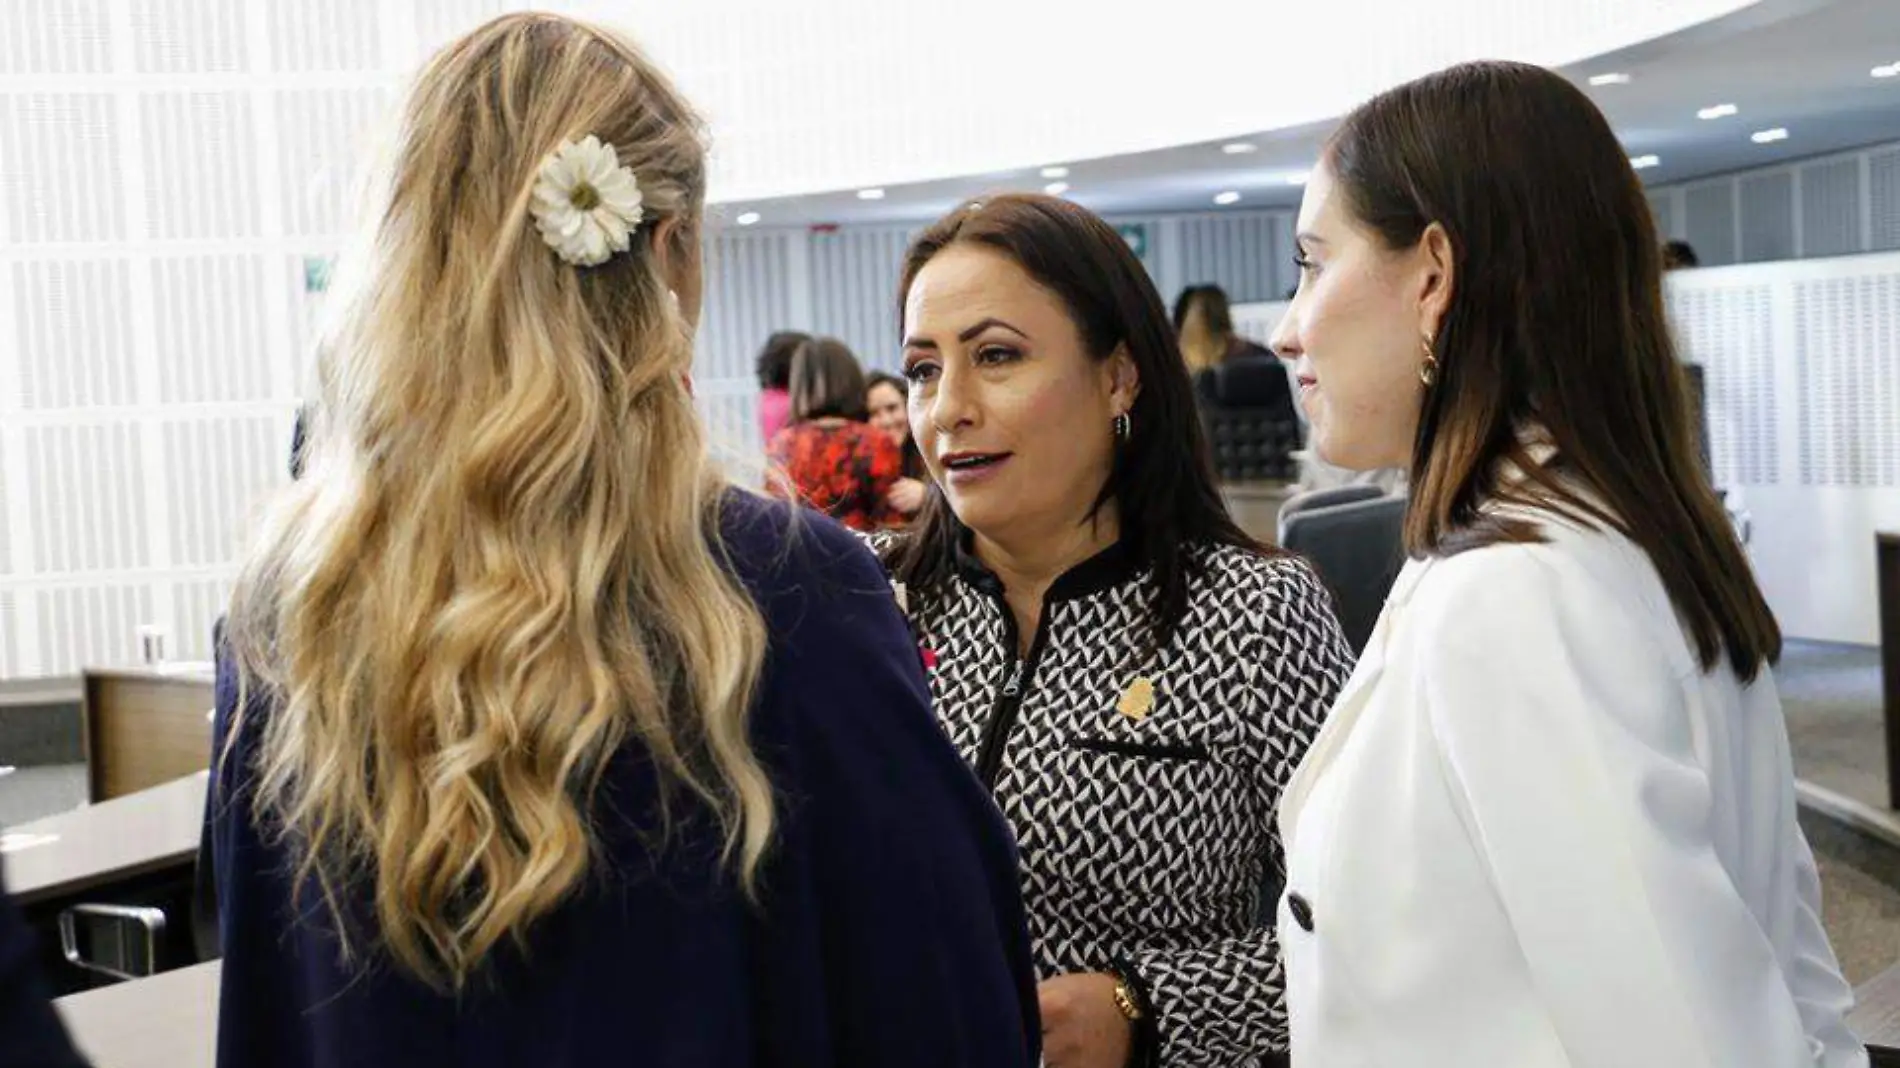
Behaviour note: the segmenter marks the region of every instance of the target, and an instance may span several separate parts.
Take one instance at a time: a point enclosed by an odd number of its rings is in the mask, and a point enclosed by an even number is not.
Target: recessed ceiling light
[[[1628,73],[1618,72],[1611,72],[1592,76],[1587,80],[1591,86],[1607,86],[1628,84],[1632,79]]]
[[[1241,198],[1241,194],[1238,191],[1222,191],[1214,197],[1214,203],[1222,206],[1231,205],[1238,202]]]
[[[1067,192],[1071,188],[1068,183],[1059,181],[1050,183],[1044,187],[1044,192],[1049,195],[1054,196],[1059,196]]]
[[[1789,131],[1785,128],[1773,128],[1756,132],[1750,135],[1753,142],[1759,144],[1767,144],[1785,140],[1789,137]]]
[[[1660,157],[1651,153],[1630,158],[1630,164],[1633,169],[1640,170],[1654,167],[1660,164]]]
[[[749,226],[757,224],[761,218],[759,212],[748,211],[737,216],[736,221],[739,226]]]
[[[1257,151],[1257,146],[1249,142],[1230,142],[1222,146],[1221,151],[1226,154],[1233,155],[1249,154]]]
[[[1877,79],[1889,79],[1900,75],[1900,62],[1892,64],[1874,67],[1870,72],[1871,76]]]
[[[1704,120],[1714,120],[1738,114],[1738,109],[1734,104],[1724,103],[1700,109],[1697,113],[1698,118]]]
[[[1287,176],[1285,183],[1291,186],[1301,186],[1306,185],[1310,177],[1310,173],[1305,171],[1292,174]]]
[[[1048,166],[1042,168],[1040,173],[1043,178],[1052,179],[1058,179],[1067,177],[1070,172],[1068,167],[1064,166]]]
[[[881,188],[868,188],[859,190],[856,195],[860,200],[882,200],[885,196],[885,190]]]

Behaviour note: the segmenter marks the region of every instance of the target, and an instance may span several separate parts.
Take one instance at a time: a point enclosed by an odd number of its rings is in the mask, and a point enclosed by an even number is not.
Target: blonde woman
[[[998,814],[932,723],[918,656],[873,558],[834,524],[730,489],[708,465],[687,387],[706,158],[695,114],[651,65],[619,37],[562,18],[521,14],[489,23],[432,59],[409,102],[374,240],[328,336],[305,473],[270,513],[237,588],[219,691],[213,846],[224,949],[220,1064],[280,1068],[434,1066],[1030,1065],[1037,1059],[1038,1025],[1013,850]]]

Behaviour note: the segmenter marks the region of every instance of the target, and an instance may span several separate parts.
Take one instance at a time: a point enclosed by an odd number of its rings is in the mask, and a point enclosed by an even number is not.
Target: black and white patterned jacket
[[[1058,578],[1045,596],[1042,624],[1026,658],[1018,660],[1016,626],[999,582],[967,553],[940,587],[899,592],[924,653],[938,715],[954,743],[991,789],[1019,838],[1030,927],[1041,977],[1119,968],[1135,981],[1152,1006],[1159,1063],[1170,1068],[1222,1068],[1257,1064],[1261,1054],[1287,1048],[1283,982],[1275,932],[1260,922],[1259,895],[1267,865],[1285,871],[1274,816],[1280,794],[1350,672],[1352,659],[1323,588],[1308,565],[1292,557],[1271,558],[1233,547],[1192,549],[1203,568],[1189,586],[1188,612],[1170,641],[1146,663],[1137,662],[1151,603],[1151,576],[1118,545]],[[1117,708],[1139,679],[1152,683],[1153,703],[1139,719]]]

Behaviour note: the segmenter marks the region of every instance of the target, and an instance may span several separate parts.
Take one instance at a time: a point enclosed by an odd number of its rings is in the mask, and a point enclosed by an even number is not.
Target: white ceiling
[[[1642,173],[1646,181],[1659,185],[1900,139],[1900,78],[1875,79],[1870,72],[1875,66],[1900,63],[1900,0],[1764,0],[1745,11],[1565,69],[1603,108],[1633,155],[1656,154],[1662,163]],[[1242,198],[1227,210],[1297,207],[1300,189],[1289,181],[1310,166],[1332,121],[1226,139],[1254,144],[1256,152],[1230,156],[1215,142],[1092,160],[1048,160],[1049,165],[1067,165],[1070,198],[1102,213],[1214,211],[1216,193],[1238,190]],[[719,205],[718,214],[729,225],[743,212],[758,212],[761,226],[802,226],[831,223],[915,222],[936,217],[967,197],[1006,190],[1037,190],[1051,180],[1032,169],[889,187],[883,200],[863,201],[850,191]],[[1275,83],[1271,55],[1262,60],[1262,92],[1297,92],[1299,87]],[[1629,74],[1629,84],[1589,88],[1587,77],[1609,71]],[[1738,114],[1711,122],[1697,119],[1698,108],[1733,103]],[[1789,138],[1766,146],[1750,141],[1752,131],[1787,127]]]

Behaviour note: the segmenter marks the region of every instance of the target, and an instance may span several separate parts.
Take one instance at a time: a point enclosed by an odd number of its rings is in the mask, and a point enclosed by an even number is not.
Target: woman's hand
[[[906,516],[915,515],[922,507],[926,493],[926,488],[923,482],[915,479],[904,478],[896,481],[887,493],[887,502],[892,509]]]
[[[1119,979],[1109,974],[1071,974],[1056,977],[1038,985],[1044,1044],[1044,1064],[1049,1068],[1126,1068],[1133,1040],[1132,1024],[1117,1007],[1113,993]]]

